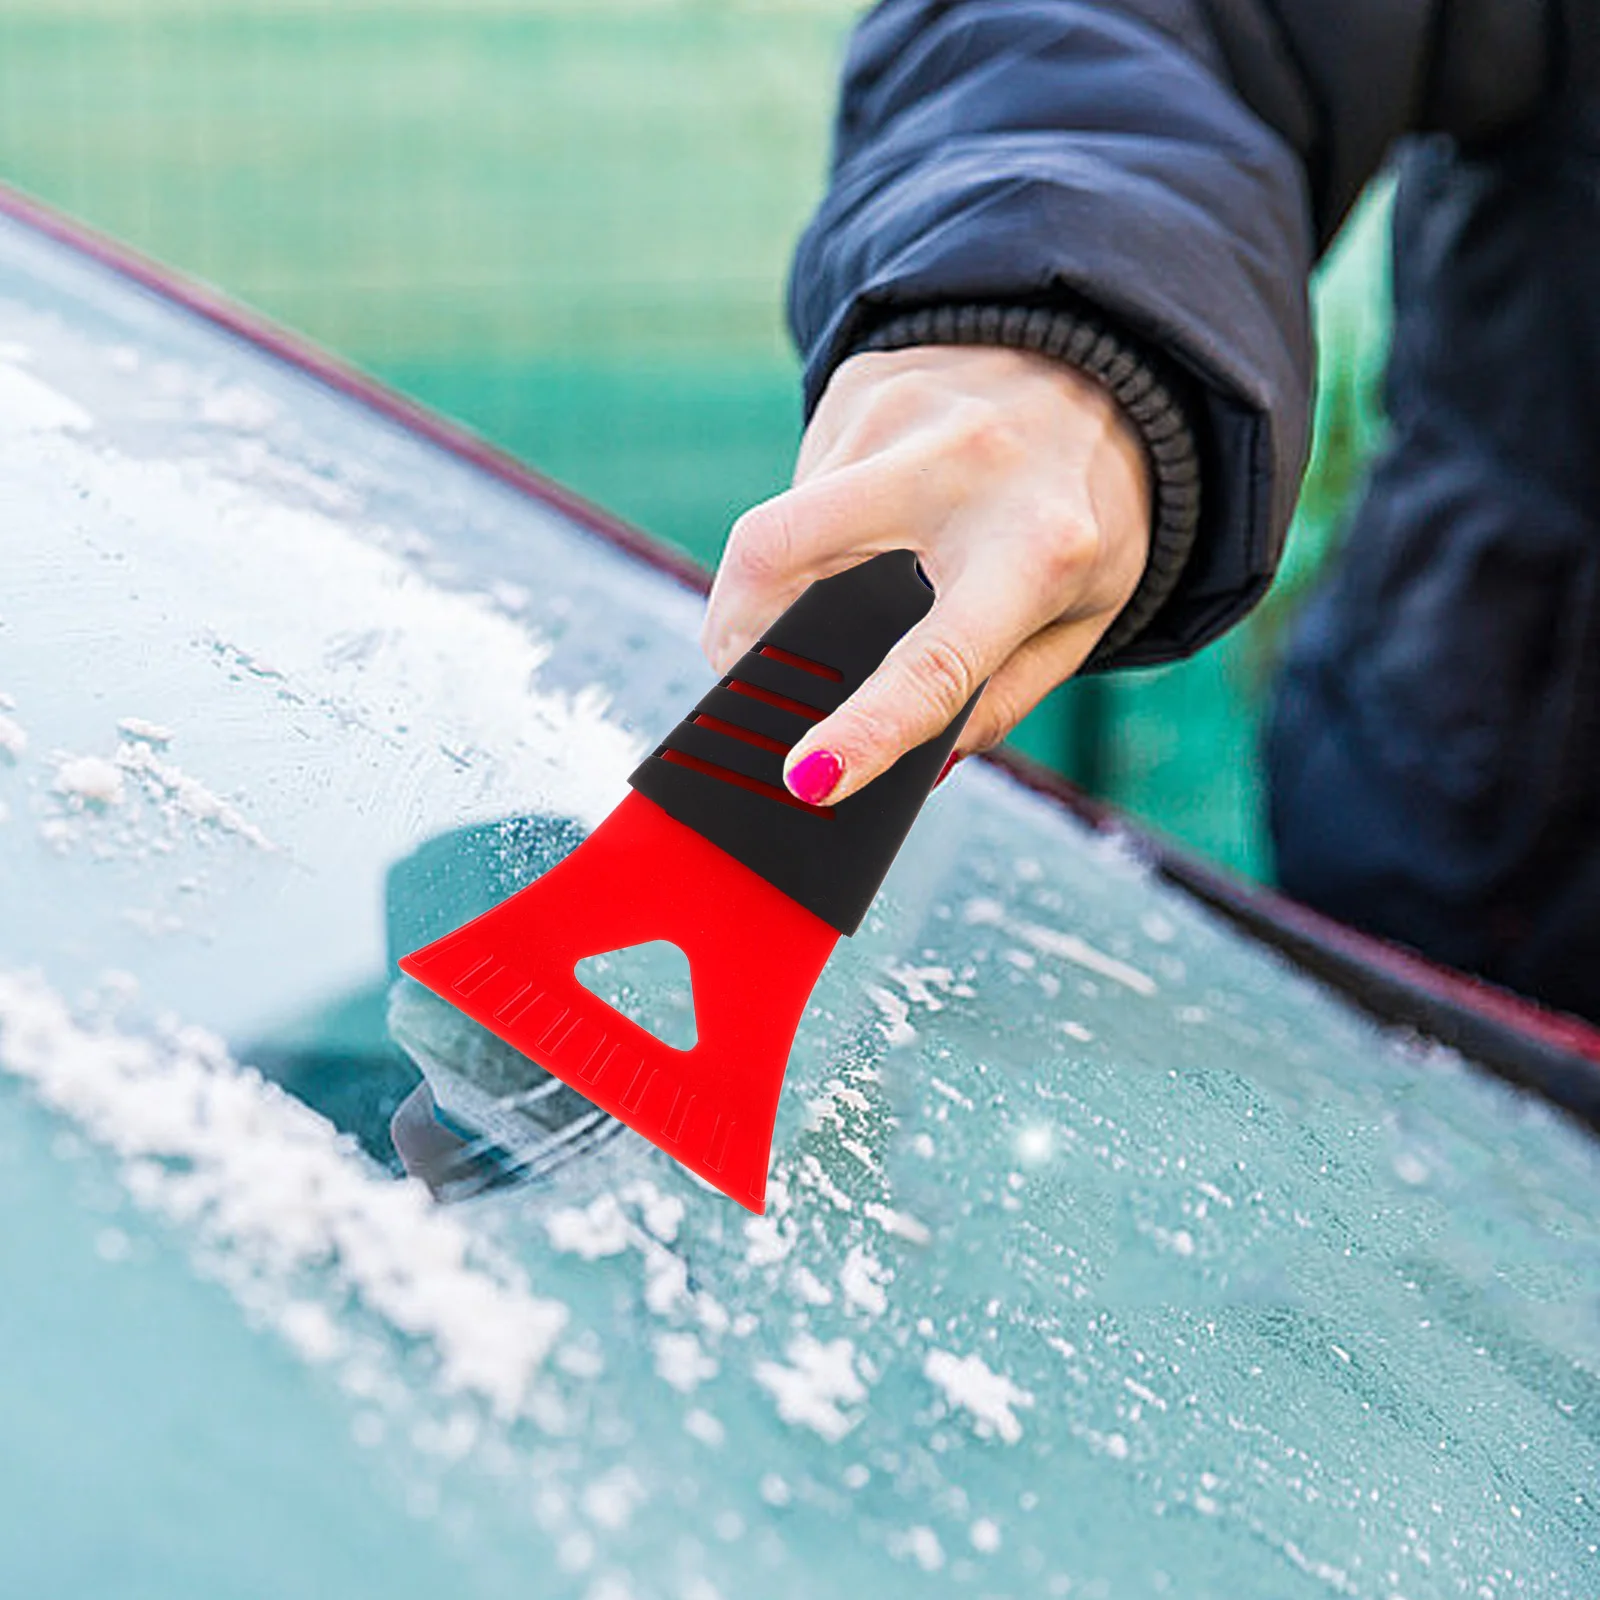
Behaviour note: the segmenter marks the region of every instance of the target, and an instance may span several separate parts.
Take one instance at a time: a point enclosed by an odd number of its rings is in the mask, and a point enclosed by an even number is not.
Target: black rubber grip
[[[905,633],[925,616],[934,601],[910,551],[894,551],[812,585],[631,776],[632,787],[844,934],[854,934],[968,719],[976,695],[942,733],[901,757],[890,770],[835,807],[805,807],[781,786],[784,757],[816,721],[855,692]]]

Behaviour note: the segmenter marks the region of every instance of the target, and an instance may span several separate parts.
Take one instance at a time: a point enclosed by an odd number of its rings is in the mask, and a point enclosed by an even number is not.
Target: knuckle
[[[724,561],[733,567],[734,575],[745,584],[755,587],[765,587],[786,577],[792,568],[796,543],[794,519],[788,496],[780,496],[751,509],[738,519],[731,530]]]
[[[927,413],[933,385],[927,373],[914,370],[892,370],[877,376],[864,396],[859,419],[859,430],[862,437],[879,445],[902,434],[918,424]]]
[[[952,640],[935,636],[924,641],[905,669],[907,678],[920,699],[946,720],[955,715],[970,697],[976,682],[976,674],[966,652]]]
[[[901,658],[887,661],[884,668],[824,725],[828,744],[846,755],[849,767],[877,771],[942,729],[968,701],[977,678],[963,650],[947,640],[926,640]]]
[[[828,379],[825,392],[854,392],[863,388],[878,386],[895,371],[894,352],[864,351],[852,355],[838,365]]]
[[[828,744],[846,757],[846,765],[854,772],[875,772],[890,764],[921,739],[920,725],[925,719],[925,709],[891,679],[870,684],[837,713],[828,725]]]
[[[972,464],[987,471],[999,473],[1015,470],[1028,462],[1032,453],[1021,421],[1009,408],[984,400],[969,400],[961,405],[954,419],[954,425],[958,447]]]
[[[991,687],[985,694],[966,731],[966,738],[975,748],[986,749],[1001,741],[1020,723],[1031,708],[1023,703],[1022,699],[1013,689]]]
[[[1098,542],[1093,532],[1086,527],[1079,506],[1070,502],[1058,502],[1041,508],[1040,525],[1043,535],[1032,555],[1034,574],[1040,584],[1052,592],[1083,587],[1095,572],[1098,560]]]
[[[847,757],[846,764],[854,772],[876,764],[874,758],[879,752],[893,751],[897,754],[902,741],[901,720],[889,709],[873,700],[865,700],[842,711],[828,743]]]

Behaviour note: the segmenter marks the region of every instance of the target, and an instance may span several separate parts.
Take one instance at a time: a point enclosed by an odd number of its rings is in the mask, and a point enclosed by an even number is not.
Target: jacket
[[[1306,288],[1312,265],[1398,137],[1432,130],[1473,149],[1505,141],[1600,84],[1600,0],[883,0],[858,26],[847,54],[828,191],[797,250],[790,285],[790,320],[804,359],[807,410],[814,406],[834,368],[904,314],[951,305],[1050,308],[1092,316],[1175,373],[1199,458],[1200,495],[1179,547],[1166,546],[1139,602],[1138,631],[1121,630],[1106,666],[1150,665],[1191,654],[1241,618],[1268,587],[1280,557],[1306,458],[1315,367]]]

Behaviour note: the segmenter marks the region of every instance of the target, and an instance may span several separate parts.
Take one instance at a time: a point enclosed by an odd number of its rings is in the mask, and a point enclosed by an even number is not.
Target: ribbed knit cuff
[[[1154,493],[1150,549],[1141,583],[1085,665],[1085,671],[1105,666],[1142,632],[1174,592],[1198,534],[1201,484],[1197,440],[1171,374],[1135,343],[1087,310],[959,304],[931,306],[895,315],[870,329],[851,352],[898,350],[923,345],[985,345],[1032,351],[1061,361],[1099,382],[1108,390],[1141,436],[1151,469]]]

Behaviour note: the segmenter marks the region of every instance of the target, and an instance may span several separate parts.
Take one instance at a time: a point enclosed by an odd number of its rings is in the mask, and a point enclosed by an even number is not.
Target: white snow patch
[[[62,817],[48,818],[40,824],[38,831],[41,841],[59,854],[66,854],[77,837],[78,831],[72,822]]]
[[[979,1518],[972,1523],[969,1530],[969,1537],[974,1549],[984,1554],[993,1554],[1000,1548],[1002,1540],[1000,1529],[996,1522],[989,1518]]]
[[[615,1195],[605,1193],[598,1196],[586,1207],[581,1209],[569,1207],[554,1210],[545,1219],[545,1229],[552,1247],[560,1252],[575,1254],[588,1261],[621,1254],[631,1243],[629,1223]]]
[[[745,1262],[757,1268],[775,1265],[785,1259],[792,1250],[796,1239],[796,1231],[793,1224],[768,1215],[748,1217],[743,1225],[746,1242]]]
[[[119,745],[116,761],[121,770],[142,780],[147,792],[196,823],[212,825],[225,832],[234,834],[260,849],[271,850],[273,846],[269,838],[233,806],[173,763],[160,759],[143,740]]]
[[[909,1021],[910,1009],[908,1001],[894,992],[877,985],[867,985],[865,992],[881,1012],[878,1028],[891,1048],[904,1046],[915,1042],[917,1035]]]
[[[1401,1182],[1413,1187],[1425,1185],[1431,1176],[1432,1170],[1427,1160],[1418,1153],[1411,1150],[1400,1150],[1392,1158],[1393,1170]]]
[[[576,1574],[587,1570],[593,1563],[596,1553],[595,1542],[586,1530],[578,1529],[559,1535],[555,1556],[563,1571]]]
[[[58,761],[53,787],[55,791],[81,806],[94,806],[102,809],[121,805],[125,798],[125,788],[121,772],[113,762],[97,756],[67,756]]]
[[[25,753],[28,745],[28,737],[23,727],[12,717],[0,710],[0,757],[13,762],[20,760]]]
[[[823,1306],[833,1303],[833,1293],[810,1269],[802,1265],[794,1267],[791,1277],[791,1286],[797,1298],[811,1306]]]
[[[175,737],[173,730],[159,724],[137,717],[126,717],[118,720],[117,729],[129,739],[160,747],[169,744]]]
[[[533,598],[531,591],[524,586],[504,579],[492,581],[488,588],[488,595],[497,607],[509,614],[517,615],[527,610]]]
[[[1073,963],[1119,984],[1144,997],[1158,993],[1158,985],[1148,974],[1093,947],[1080,937],[1024,920],[1008,918],[1003,903],[990,898],[975,898],[966,903],[962,918],[969,926],[988,926],[1004,929],[1040,953]]]
[[[919,1246],[925,1246],[930,1242],[931,1236],[929,1229],[918,1219],[906,1213],[897,1211],[876,1202],[869,1202],[863,1208],[865,1216],[879,1223],[886,1233]]]
[[[891,1538],[890,1544],[891,1552],[898,1556],[911,1558],[924,1572],[932,1573],[941,1569],[945,1562],[945,1555],[941,1544],[934,1530],[924,1525],[916,1525]]]
[[[413,804],[374,809],[372,848],[404,853],[422,828],[461,824],[503,814],[505,794],[524,795],[526,804],[596,824],[614,809],[641,748],[637,736],[608,719],[608,697],[598,688],[550,690],[538,682],[551,648],[486,598],[432,581],[407,549],[407,530],[359,521],[353,501],[330,514],[305,505],[302,484],[285,477],[299,465],[261,445],[259,467],[243,480],[222,461],[135,459],[60,432],[44,442],[11,440],[0,424],[0,477],[28,471],[27,492],[44,497],[62,483],[120,511],[112,536],[124,582],[136,596],[130,626],[160,615],[165,638],[198,640],[269,693],[303,707],[318,738],[336,730],[341,741],[384,747],[384,770],[405,774]],[[289,839],[318,827],[308,786],[278,823]],[[355,616],[371,645],[354,658],[339,651]],[[285,574],[293,574],[293,605],[264,605],[261,597],[285,594]],[[477,773],[469,789],[458,782],[462,759]],[[42,548],[45,534],[27,535]]]
[[[1344,1570],[1326,1562],[1308,1556],[1291,1540],[1285,1539],[1281,1547],[1284,1554],[1301,1570],[1338,1592],[1348,1594],[1356,1592],[1349,1577]],[[1477,1591],[1482,1594],[1484,1589]]]
[[[1125,1376],[1123,1380],[1124,1387],[1140,1401],[1162,1411],[1167,1409],[1167,1402],[1153,1390],[1129,1376]]]
[[[946,1099],[970,1112],[976,1108],[973,1100],[951,1085],[935,1077],[930,1077],[928,1081],[930,1087]]]
[[[685,1202],[677,1196],[665,1195],[649,1180],[637,1180],[623,1189],[622,1198],[626,1203],[637,1205],[645,1228],[657,1239],[664,1243],[670,1243],[675,1240],[686,1212]]]
[[[699,1407],[686,1413],[683,1422],[684,1430],[693,1438],[710,1448],[719,1448],[725,1442],[726,1431],[722,1423],[712,1414]]]
[[[732,1320],[726,1308],[707,1291],[701,1290],[694,1295],[694,1308],[701,1325],[716,1338],[720,1338],[729,1331]]]
[[[93,427],[93,416],[76,402],[40,379],[0,356],[0,437],[68,431],[81,432]]]
[[[838,1276],[847,1306],[873,1317],[882,1316],[889,1306],[885,1286],[894,1279],[892,1271],[884,1266],[863,1246],[857,1245],[850,1249]]]
[[[665,1332],[657,1335],[654,1344],[656,1373],[680,1393],[691,1394],[701,1383],[715,1377],[719,1369],[717,1361],[704,1351],[697,1336],[691,1332]]]
[[[846,1125],[845,1111],[865,1114],[871,1110],[871,1102],[860,1090],[844,1083],[837,1078],[826,1083],[822,1094],[807,1104],[811,1127],[820,1128],[824,1122],[829,1122],[842,1131]]]
[[[605,1371],[604,1357],[598,1348],[588,1343],[565,1345],[557,1351],[554,1360],[561,1370],[576,1378],[588,1380],[600,1377]]]
[[[853,1201],[834,1181],[814,1154],[807,1152],[802,1158],[799,1176],[800,1181],[813,1188],[838,1209],[847,1212],[853,1209]]]
[[[1028,922],[1018,921],[1011,924],[1012,931],[1041,953],[1065,960],[1120,984],[1140,996],[1149,997],[1159,992],[1157,982],[1143,971],[1098,950],[1078,936]]]
[[[1020,1441],[1022,1429],[1014,1413],[1015,1408],[1029,1409],[1034,1403],[1033,1396],[1020,1388],[1003,1375],[995,1373],[977,1356],[958,1357],[952,1353],[936,1349],[929,1352],[924,1363],[924,1376],[942,1391],[949,1404],[966,1410],[974,1417],[979,1435],[997,1434],[1007,1445]]]
[[[129,1259],[132,1252],[132,1242],[121,1228],[110,1227],[102,1230],[97,1234],[95,1242],[95,1251],[98,1258],[110,1264],[118,1263]]]
[[[841,1137],[839,1141],[840,1147],[850,1154],[871,1172],[880,1171],[879,1165],[872,1151],[860,1141],[849,1137]]]
[[[278,410],[271,400],[259,390],[243,384],[228,384],[207,392],[201,401],[200,414],[203,421],[212,425],[247,433],[263,431],[277,420]]]
[[[681,1258],[655,1240],[649,1239],[644,1250],[645,1286],[644,1297],[647,1308],[656,1315],[667,1316],[684,1306],[689,1301],[687,1265]]]
[[[920,967],[890,960],[883,964],[885,974],[904,989],[909,1005],[921,1005],[933,1013],[943,1009],[944,1002],[934,990],[949,990],[955,982],[954,974],[949,967],[934,965]]]
[[[645,1498],[644,1486],[629,1467],[620,1466],[611,1470],[585,1487],[580,1498],[584,1513],[598,1526],[615,1532],[624,1528]]]
[[[785,1348],[789,1366],[770,1361],[759,1362],[753,1370],[757,1382],[774,1396],[779,1417],[788,1424],[809,1427],[830,1443],[839,1442],[855,1425],[857,1419],[843,1412],[841,1405],[857,1405],[867,1400],[867,1391],[856,1371],[852,1341],[841,1337],[826,1344],[802,1332]]]
[[[149,1036],[75,1022],[63,1000],[37,975],[0,972],[0,1069],[30,1083],[39,1098],[124,1159],[124,1181],[137,1204],[196,1232],[233,1293],[305,1354],[333,1353],[329,1326],[306,1309],[308,1278],[326,1276],[332,1306],[352,1296],[404,1336],[432,1347],[441,1389],[478,1395],[505,1418],[526,1412],[532,1380],[568,1320],[563,1304],[534,1297],[517,1274],[486,1260],[457,1218],[435,1206],[420,1183],[394,1181],[369,1163],[327,1122],[298,1100],[231,1059],[223,1042],[204,1030],[170,1021]]]
[[[619,1573],[607,1573],[601,1577],[585,1592],[584,1600],[637,1600],[636,1592],[626,1577]]]
[[[342,1353],[345,1345],[344,1336],[326,1307],[313,1301],[292,1301],[282,1309],[277,1319],[279,1330],[301,1357],[311,1364],[326,1364]]]

